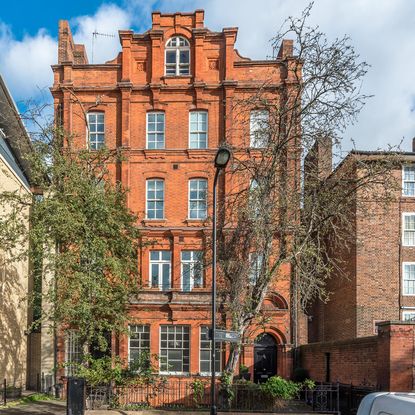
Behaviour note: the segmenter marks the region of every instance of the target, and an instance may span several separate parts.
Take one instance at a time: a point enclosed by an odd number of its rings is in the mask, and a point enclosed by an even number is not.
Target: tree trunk
[[[230,354],[228,360],[226,364],[225,370],[230,373],[231,377],[233,378],[239,360],[241,349],[241,344],[239,343],[235,344],[231,342],[231,347]]]

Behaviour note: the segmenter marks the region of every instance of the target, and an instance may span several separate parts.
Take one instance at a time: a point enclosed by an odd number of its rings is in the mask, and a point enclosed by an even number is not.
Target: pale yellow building
[[[13,257],[20,252],[27,251],[27,239],[20,239],[13,248],[9,246],[4,238],[0,243],[0,380],[6,379],[7,385],[25,388],[28,385],[34,387],[37,379],[30,379],[30,366],[34,364],[32,353],[29,353],[29,338],[28,329],[32,319],[32,315],[29,298],[33,289],[33,284],[27,256],[17,260]],[[32,197],[30,163],[26,156],[31,150],[30,140],[11,96],[3,80],[0,75],[0,193],[7,192],[16,192],[26,197],[30,201]],[[0,203],[0,225],[5,229],[11,221],[3,221],[15,207],[11,204]],[[18,217],[23,226],[29,229],[30,206],[18,209]]]

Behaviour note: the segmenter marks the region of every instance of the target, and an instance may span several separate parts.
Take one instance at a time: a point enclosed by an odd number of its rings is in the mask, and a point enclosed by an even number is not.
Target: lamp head
[[[218,150],[215,157],[215,167],[220,169],[225,168],[228,163],[230,159],[231,154],[229,150],[230,149],[224,148],[226,147],[222,147],[218,149]]]

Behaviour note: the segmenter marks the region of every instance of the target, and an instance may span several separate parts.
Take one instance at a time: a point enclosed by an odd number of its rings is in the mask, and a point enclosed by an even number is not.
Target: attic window
[[[184,76],[190,74],[190,45],[187,39],[180,36],[176,36],[170,39],[169,39],[166,45],[165,58],[165,72],[166,76]]]

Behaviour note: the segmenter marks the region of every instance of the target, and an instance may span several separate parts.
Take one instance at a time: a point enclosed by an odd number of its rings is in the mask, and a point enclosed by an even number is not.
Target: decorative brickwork
[[[257,62],[241,57],[235,48],[237,28],[226,28],[219,32],[213,32],[204,27],[204,12],[199,10],[193,13],[152,14],[152,29],[139,35],[125,29],[119,32],[122,50],[116,58],[104,64],[89,64],[82,45],[74,45],[68,22],[61,21],[59,27],[59,54],[58,65],[53,66],[54,80],[52,91],[56,108],[63,110],[63,127],[74,135],[74,147],[84,148],[87,144],[84,110],[105,113],[105,146],[122,149],[124,160],[111,168],[115,177],[129,190],[128,205],[138,215],[144,248],[139,253],[139,268],[143,290],[131,306],[131,315],[135,324],[150,324],[150,351],[159,354],[161,346],[160,325],[190,325],[190,373],[195,374],[199,372],[200,327],[209,324],[211,269],[207,262],[201,285],[183,293],[181,254],[185,251],[208,251],[211,234],[211,193],[214,172],[213,161],[216,150],[225,137],[232,144],[249,147],[249,120],[245,120],[246,129],[235,128],[233,110],[234,101],[256,91],[266,82],[265,94],[275,100],[277,89],[288,84],[286,66],[292,59],[293,41],[284,41],[278,59]],[[271,287],[266,306],[271,319],[266,329],[277,341],[279,346],[277,359],[278,373],[288,378],[291,371],[290,349],[291,335],[290,308],[290,267],[281,270],[283,277]],[[190,74],[181,76],[168,76],[165,67],[167,41],[175,36],[182,36],[190,46]],[[166,291],[151,287],[150,250],[169,250],[171,254],[170,267],[171,287]],[[208,184],[207,219],[189,218],[189,179],[206,179]],[[189,149],[190,111],[207,111],[207,148]],[[150,179],[162,181],[160,195],[151,194],[152,200],[163,201],[164,214],[155,220],[146,216],[146,196]],[[164,113],[164,125],[157,125],[159,142],[165,141],[159,148],[151,149],[147,147],[149,127],[146,120],[150,113]],[[112,348],[124,357],[128,356],[128,336],[123,336]],[[252,351],[247,350],[245,362],[253,373]],[[64,358],[63,343],[60,343],[60,360]],[[187,59],[181,55],[175,55],[175,59]],[[221,184],[227,186],[227,179]]]

